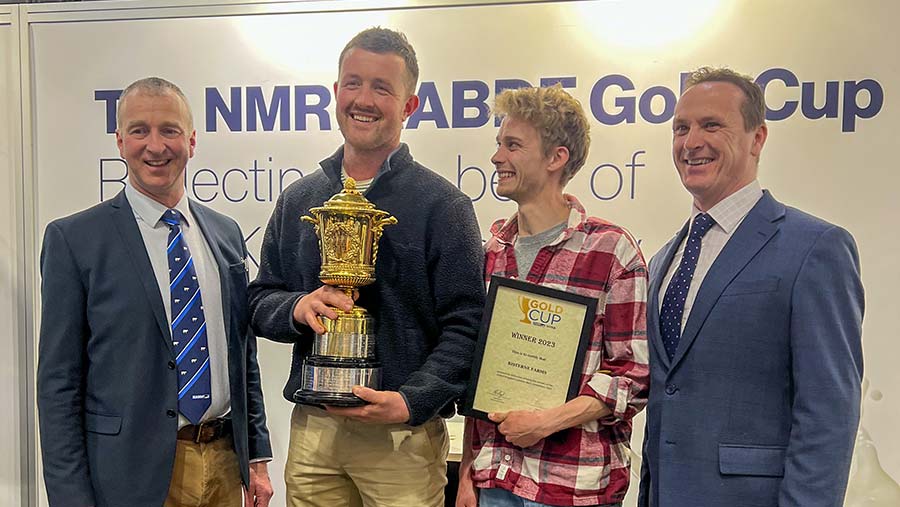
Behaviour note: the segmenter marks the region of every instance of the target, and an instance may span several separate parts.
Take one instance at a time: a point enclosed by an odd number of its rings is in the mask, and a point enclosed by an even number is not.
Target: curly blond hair
[[[495,99],[494,114],[503,117],[510,117],[527,122],[538,131],[545,156],[549,156],[554,148],[561,146],[568,148],[569,158],[561,173],[561,183],[564,185],[570,181],[586,161],[590,146],[590,126],[580,102],[563,89],[560,84],[549,87],[533,88],[523,88],[502,91]]]

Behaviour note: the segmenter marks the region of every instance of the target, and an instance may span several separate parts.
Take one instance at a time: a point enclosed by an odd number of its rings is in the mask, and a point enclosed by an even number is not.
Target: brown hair
[[[410,95],[414,94],[419,75],[419,69],[415,51],[403,33],[385,28],[379,27],[372,27],[359,33],[349,41],[340,54],[339,59],[339,73],[346,55],[353,47],[379,54],[394,54],[401,57],[404,61],[407,74],[407,83]]]
[[[765,101],[762,88],[749,76],[744,75],[727,68],[715,68],[703,66],[690,73],[684,84],[685,90],[695,85],[706,82],[725,82],[733,84],[740,88],[744,94],[745,99],[741,106],[741,112],[743,119],[745,131],[749,132],[765,122]]]

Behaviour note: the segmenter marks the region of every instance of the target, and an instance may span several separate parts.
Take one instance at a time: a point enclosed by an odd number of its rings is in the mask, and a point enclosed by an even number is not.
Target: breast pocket
[[[719,444],[719,462],[720,472],[724,475],[742,475],[753,476],[784,477],[784,463],[786,451],[786,446],[763,446],[736,444]]]
[[[231,286],[231,304],[235,311],[235,315],[239,318],[239,323],[242,327],[247,321],[248,303],[247,287],[249,282],[249,272],[244,262],[239,262],[228,266],[229,281]]]
[[[777,291],[780,284],[780,278],[775,277],[758,280],[738,280],[734,281],[727,286],[721,296],[732,296],[765,293]]]

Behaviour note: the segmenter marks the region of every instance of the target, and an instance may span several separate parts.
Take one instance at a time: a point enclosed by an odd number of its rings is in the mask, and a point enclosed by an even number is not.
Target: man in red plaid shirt
[[[495,113],[503,117],[497,141],[498,148],[492,159],[498,175],[497,193],[517,202],[517,213],[492,225],[492,238],[486,243],[485,280],[496,274],[598,299],[589,347],[585,356],[578,396],[560,406],[544,410],[522,410],[488,414],[492,422],[467,419],[457,507],[556,506],[620,506],[629,485],[631,420],[647,403],[648,361],[645,321],[648,272],[636,242],[625,229],[597,217],[588,217],[577,199],[562,190],[584,163],[590,144],[588,121],[579,102],[558,86],[504,91],[496,99]]]

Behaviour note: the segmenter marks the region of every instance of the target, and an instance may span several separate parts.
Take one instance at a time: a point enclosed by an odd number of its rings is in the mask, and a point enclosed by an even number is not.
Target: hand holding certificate
[[[489,412],[507,412],[513,410],[539,410],[559,406],[577,395],[583,360],[596,310],[597,301],[583,296],[523,282],[494,276],[491,281],[466,399],[462,414],[486,419]]]

